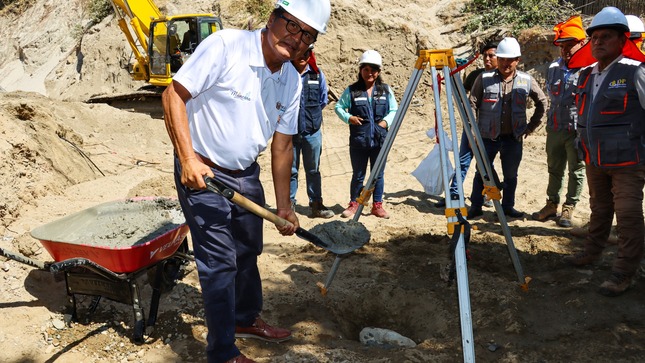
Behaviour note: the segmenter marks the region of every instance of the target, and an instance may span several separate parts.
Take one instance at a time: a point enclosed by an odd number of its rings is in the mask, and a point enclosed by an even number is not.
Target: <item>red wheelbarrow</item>
[[[150,335],[154,328],[161,294],[170,290],[182,276],[186,266],[193,259],[186,242],[188,228],[177,200],[168,198],[142,197],[105,203],[70,215],[32,230],[31,236],[38,239],[55,261],[43,262],[0,248],[0,255],[51,272],[60,280],[64,278],[72,307],[72,318],[76,319],[76,295],[94,296],[88,312],[93,313],[102,297],[132,306],[134,314],[134,341],[140,343],[144,341],[144,333]],[[148,275],[148,281],[153,289],[148,320],[146,324],[139,287],[136,280],[144,273]]]

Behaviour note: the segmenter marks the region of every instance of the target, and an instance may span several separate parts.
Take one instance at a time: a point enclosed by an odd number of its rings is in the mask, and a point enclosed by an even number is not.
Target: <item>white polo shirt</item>
[[[261,46],[261,30],[253,31],[226,29],[216,32],[207,38],[197,47],[196,51],[175,75],[174,79],[188,90],[193,98],[187,102],[187,108],[190,132],[194,150],[207,157],[219,166],[233,170],[246,169],[256,160],[260,152],[266,149],[268,143],[275,131],[290,135],[296,134],[301,86],[300,75],[290,62],[285,62],[280,70],[272,74],[265,63]]]

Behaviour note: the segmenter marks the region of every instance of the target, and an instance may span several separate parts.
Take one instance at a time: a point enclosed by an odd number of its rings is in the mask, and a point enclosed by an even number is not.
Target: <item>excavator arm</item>
[[[135,1],[121,0],[111,0],[111,2],[118,20],[118,24],[125,36],[130,46],[137,61],[133,66],[132,75],[135,80],[149,80],[148,66],[150,62],[148,54],[148,40],[150,33],[150,26],[151,20],[160,18],[163,16],[155,3],[149,0],[139,0]]]

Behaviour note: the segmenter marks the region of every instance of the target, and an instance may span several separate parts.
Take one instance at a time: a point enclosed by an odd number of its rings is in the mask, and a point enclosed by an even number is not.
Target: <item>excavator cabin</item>
[[[223,28],[219,19],[211,16],[194,15],[159,19],[151,21],[148,53],[150,57],[148,83],[159,86],[167,86],[170,82],[172,77],[188,59],[201,41],[216,31]]]
[[[153,0],[111,0],[120,28],[124,34],[131,48],[135,59],[130,65],[130,73],[133,79],[146,81],[153,86],[164,87],[170,84],[173,76],[190,56],[201,41],[211,34],[223,28],[220,18],[211,14],[187,14],[168,16],[163,15]]]

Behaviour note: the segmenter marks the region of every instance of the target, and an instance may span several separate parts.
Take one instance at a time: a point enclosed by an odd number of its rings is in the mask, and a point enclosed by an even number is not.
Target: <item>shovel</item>
[[[362,224],[352,221],[345,223],[338,221],[334,221],[313,227],[327,238],[321,239],[316,235],[300,227],[297,228],[295,234],[299,237],[315,245],[333,253],[340,255],[349,253],[361,247],[369,241],[370,236],[369,232]],[[204,179],[207,189],[223,196],[235,204],[278,226],[284,226],[291,223],[257,204],[238,193],[220,181],[205,175]],[[351,241],[348,243],[338,243],[333,241],[338,240]]]
[[[291,224],[291,223],[257,204],[233,190],[220,181],[205,175],[204,180],[208,190],[218,193],[237,205],[280,227]],[[301,238],[312,243],[317,246],[325,249],[329,249],[330,245],[306,230],[300,227],[296,229],[296,235]]]

